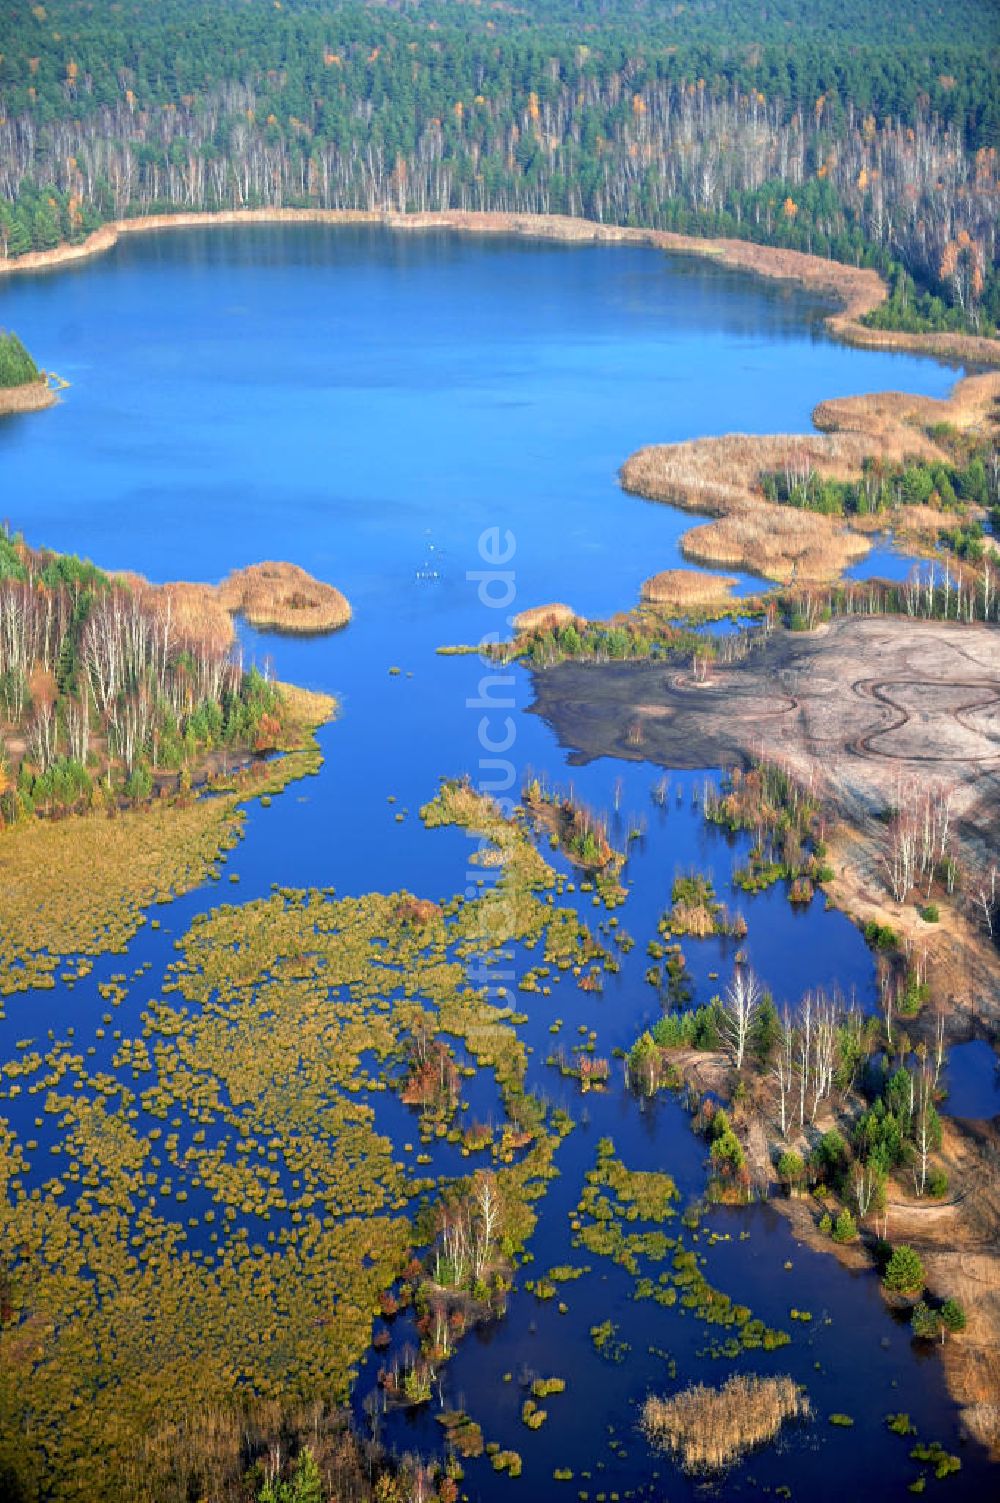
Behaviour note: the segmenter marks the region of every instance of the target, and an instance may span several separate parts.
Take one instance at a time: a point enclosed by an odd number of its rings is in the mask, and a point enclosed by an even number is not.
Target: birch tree
[[[738,1071],[742,1068],[747,1047],[764,994],[752,971],[738,965],[722,999],[720,1027]]]

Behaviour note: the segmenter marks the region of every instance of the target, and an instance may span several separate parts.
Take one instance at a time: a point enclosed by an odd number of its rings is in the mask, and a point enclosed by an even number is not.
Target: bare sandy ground
[[[971,905],[943,906],[941,924],[925,924],[914,903],[896,905],[887,893],[880,863],[886,840],[884,812],[899,805],[906,787],[947,787],[953,791],[953,817],[960,862],[970,883],[1000,859],[1000,632],[994,627],[890,618],[850,617],[810,633],[777,632],[743,663],[714,667],[706,683],[664,664],[567,662],[535,673],[535,710],[549,720],[578,763],[608,755],[690,769],[747,762],[762,754],[781,760],[802,782],[814,785],[840,819],[829,842],[837,877],[828,890],[834,901],[862,920],[873,916],[901,931],[928,954],[932,976],[954,1006],[1000,1023],[1000,966]]]
[[[0,416],[37,411],[54,405],[58,399],[56,393],[44,378],[12,387],[0,387]]]

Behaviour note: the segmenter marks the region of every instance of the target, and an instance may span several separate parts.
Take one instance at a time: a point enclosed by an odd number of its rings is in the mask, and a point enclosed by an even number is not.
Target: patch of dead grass
[[[303,634],[328,632],[346,625],[351,616],[351,608],[345,596],[334,586],[318,581],[297,565],[285,562],[265,562],[234,571],[218,588],[218,598],[227,611],[241,615],[253,626]]]
[[[796,470],[839,480],[858,479],[867,457],[896,465],[910,459],[949,461],[949,455],[929,434],[935,425],[946,423],[963,432],[986,431],[1000,396],[1000,374],[993,373],[960,380],[949,398],[940,400],[889,392],[822,402],[813,415],[820,432],[798,435],[730,435],[641,448],[622,466],[621,481],[625,490],[718,519],[686,533],[681,545],[686,557],[725,568],[741,568],[784,584],[829,582],[870,550],[865,534],[885,527],[890,521],[917,535],[932,535],[949,520],[932,508],[906,507],[895,513],[849,520],[772,503],[760,491],[761,476],[793,464]]]

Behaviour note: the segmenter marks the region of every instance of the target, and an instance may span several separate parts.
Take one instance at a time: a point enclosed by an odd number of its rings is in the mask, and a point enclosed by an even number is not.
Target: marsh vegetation
[[[763,1378],[736,1374],[717,1390],[703,1384],[693,1385],[666,1400],[650,1395],[643,1409],[643,1427],[652,1441],[678,1454],[684,1466],[690,1470],[721,1471],[747,1451],[775,1437],[787,1419],[809,1416],[810,1403],[790,1376]]]

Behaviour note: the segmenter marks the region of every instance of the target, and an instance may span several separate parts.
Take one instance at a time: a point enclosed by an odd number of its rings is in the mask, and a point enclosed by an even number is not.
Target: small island
[[[45,373],[40,370],[16,333],[0,330],[0,415],[34,411],[55,405],[56,395]]]

